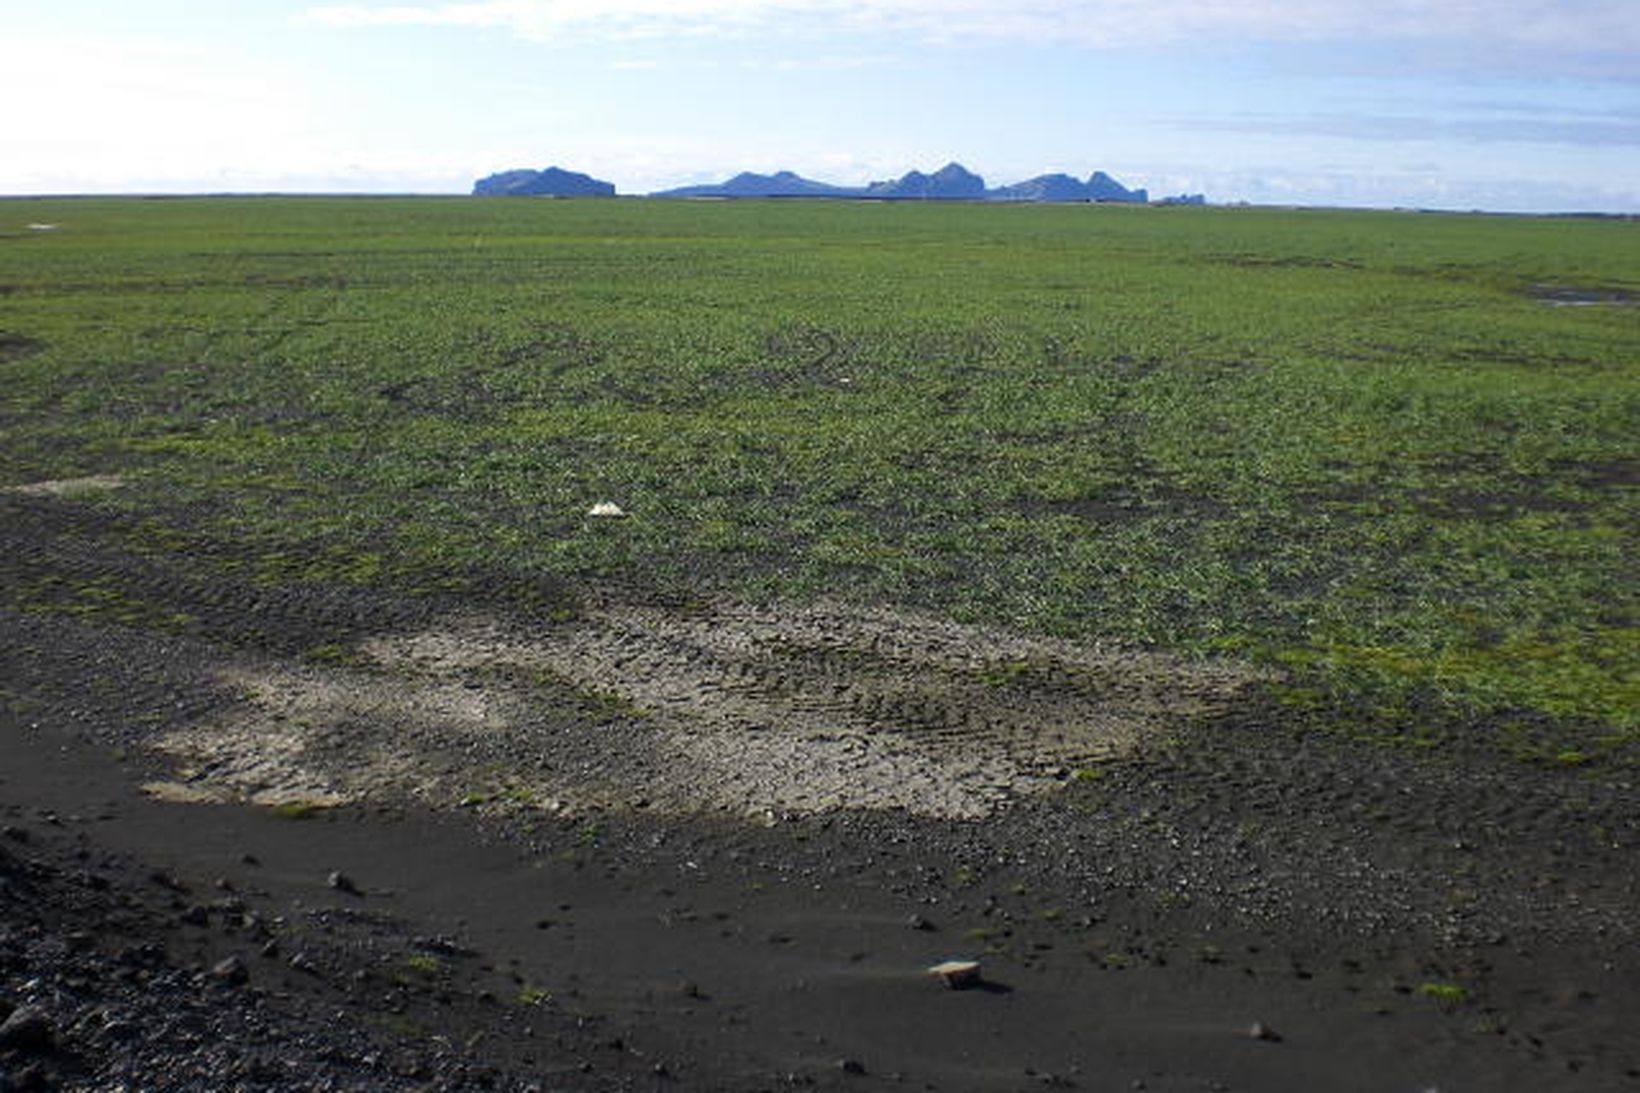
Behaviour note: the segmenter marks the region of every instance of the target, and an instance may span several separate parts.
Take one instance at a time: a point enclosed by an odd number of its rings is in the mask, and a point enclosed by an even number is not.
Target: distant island
[[[807,198],[1021,202],[1102,202],[1142,204],[1152,201],[1145,188],[1129,189],[1101,170],[1095,172],[1084,181],[1066,174],[1048,174],[990,190],[982,177],[953,162],[928,175],[914,169],[897,179],[872,182],[862,187],[840,186],[805,178],[787,170],[768,175],[744,172],[719,183],[686,186],[648,194],[655,198]],[[477,181],[472,191],[475,196],[614,196],[615,186],[585,175],[552,167],[542,170],[508,170]],[[1205,204],[1204,194],[1186,194],[1160,199],[1161,204]]]
[[[479,180],[473,185],[474,196],[614,196],[616,191],[612,183],[594,179],[585,174],[550,167],[543,170],[518,169],[501,172]]]

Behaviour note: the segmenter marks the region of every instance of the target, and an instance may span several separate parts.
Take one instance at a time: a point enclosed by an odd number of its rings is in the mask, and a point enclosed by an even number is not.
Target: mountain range
[[[1064,174],[1049,174],[990,190],[982,177],[955,163],[950,163],[929,175],[915,169],[897,179],[873,182],[863,187],[838,186],[811,180],[785,170],[769,176],[745,172],[722,183],[690,186],[650,194],[654,197],[824,197],[893,200],[1042,201],[1076,202],[1097,201],[1144,203],[1150,200],[1146,189],[1129,190],[1103,171],[1093,173],[1085,182]]]
[[[1096,171],[1084,181],[1063,173],[1047,174],[990,190],[982,177],[953,162],[928,175],[915,169],[896,179],[872,182],[862,187],[839,186],[806,178],[787,170],[768,175],[744,172],[719,183],[686,186],[647,195],[662,198],[820,198],[896,200],[944,200],[1022,202],[1094,202],[1147,203],[1150,199],[1146,189],[1129,189],[1104,172]],[[615,194],[614,185],[554,167],[540,171],[511,169],[475,182],[473,193],[480,196],[513,195],[583,196]],[[1203,195],[1182,195],[1163,199],[1164,203],[1202,204]]]

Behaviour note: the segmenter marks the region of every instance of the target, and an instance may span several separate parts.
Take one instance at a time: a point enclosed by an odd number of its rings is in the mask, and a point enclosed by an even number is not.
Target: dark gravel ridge
[[[294,921],[274,912],[295,910],[265,893],[224,884],[203,888],[169,870],[98,850],[87,830],[96,821],[47,813],[25,816],[10,808],[0,860],[0,1029],[0,1090],[521,1090],[542,1088],[540,1074],[575,1069],[574,1057],[546,1062],[529,1077],[495,1066],[481,1049],[486,1029],[505,1030],[492,1012],[496,1000],[460,968],[435,980],[393,974],[406,951],[438,955],[461,951],[445,938],[407,936],[404,926],[354,915],[345,908],[309,909]],[[565,1043],[591,1039],[569,1019],[542,1013],[530,1017],[537,1024],[558,1022]],[[620,1083],[577,1073],[576,1089],[615,1088]]]

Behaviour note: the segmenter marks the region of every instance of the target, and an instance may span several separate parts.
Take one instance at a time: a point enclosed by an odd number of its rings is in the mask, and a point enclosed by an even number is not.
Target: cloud
[[[1255,203],[1373,207],[1430,208],[1532,213],[1575,212],[1640,213],[1640,188],[1515,177],[1507,174],[1491,177],[1456,175],[1437,170],[1333,171],[1306,171],[1272,166],[1245,171],[1199,175],[1193,181],[1215,201],[1247,200]]]
[[[989,0],[458,0],[401,4],[343,3],[309,10],[310,21],[346,27],[409,25],[504,29],[525,38],[551,40],[585,36],[732,35],[752,33],[816,34],[873,32],[946,41],[998,39],[1111,47],[1171,44],[1208,38],[1270,42],[1452,41],[1480,63],[1492,47],[1564,53],[1640,54],[1640,6],[1629,0],[1428,0],[1017,0],[1005,5]]]
[[[1587,147],[1640,148],[1640,118],[1616,114],[1589,116],[1587,112],[1578,112],[1570,117],[1437,118],[1411,115],[1335,114],[1282,115],[1258,114],[1227,118],[1199,118],[1182,121],[1182,129],[1305,136],[1380,142],[1463,142],[1483,144],[1554,144]]]

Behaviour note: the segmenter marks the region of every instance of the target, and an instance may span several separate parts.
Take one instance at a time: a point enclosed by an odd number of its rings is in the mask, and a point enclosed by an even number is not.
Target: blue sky
[[[559,165],[608,179],[624,194],[780,168],[852,185],[958,160],[997,186],[1048,171],[1105,172],[1156,194],[1203,191],[1216,201],[1640,212],[1640,0],[587,0],[272,0],[204,5],[191,0],[54,0],[7,13],[0,99],[9,105],[0,159],[0,193],[281,191],[466,192],[475,178],[502,168]]]

